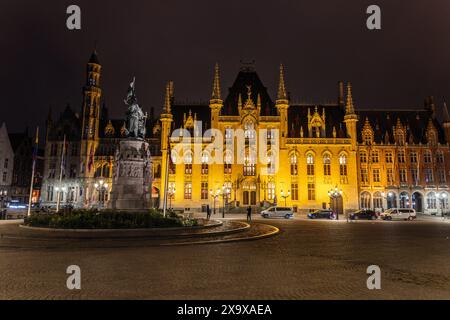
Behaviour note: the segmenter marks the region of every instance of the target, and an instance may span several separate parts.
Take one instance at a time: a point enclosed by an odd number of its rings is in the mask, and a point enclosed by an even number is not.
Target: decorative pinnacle
[[[287,95],[285,86],[284,75],[284,68],[282,64],[280,64],[280,70],[279,81],[279,85],[277,99],[280,100],[287,100]]]
[[[347,98],[346,109],[346,113],[347,115],[354,114],[354,107],[352,95],[351,83],[349,82],[348,81],[347,88]]]
[[[215,65],[214,77],[212,95],[212,99],[216,99],[219,100],[221,99],[220,82],[219,73],[219,65],[217,62]]]
[[[450,117],[445,98],[444,97],[443,106],[443,122],[447,122],[446,123],[450,122]]]
[[[171,112],[171,89],[173,85],[173,81],[169,81],[166,85],[165,97],[165,101],[164,108],[165,113],[170,114]]]

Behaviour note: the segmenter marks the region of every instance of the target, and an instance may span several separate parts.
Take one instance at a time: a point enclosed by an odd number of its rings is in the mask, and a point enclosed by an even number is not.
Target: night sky
[[[161,108],[166,80],[174,80],[176,100],[206,101],[210,97],[214,63],[220,62],[222,91],[225,94],[239,72],[240,60],[256,60],[256,69],[273,98],[277,87],[279,62],[285,65],[287,87],[294,101],[303,100],[320,102],[336,98],[338,80],[352,81],[356,108],[381,107],[385,108],[421,107],[425,96],[433,94],[440,105],[444,95],[450,100],[450,2],[446,0],[389,1],[341,0],[215,1],[211,0],[169,1],[165,0],[137,1],[48,0],[44,1],[16,0],[0,0],[0,71],[1,105],[0,122],[6,121],[9,132],[23,131],[26,127],[43,126],[50,104],[56,116],[69,103],[79,113],[86,65],[96,42],[99,59],[103,67],[102,79],[103,97],[112,117],[124,117],[125,108],[123,100],[130,79],[135,75],[139,102],[147,112],[153,105],[158,113]],[[366,28],[366,7],[371,4],[378,4],[382,11],[382,31],[371,31]],[[82,30],[72,32],[66,28],[66,8],[71,4],[80,5],[82,14]]]

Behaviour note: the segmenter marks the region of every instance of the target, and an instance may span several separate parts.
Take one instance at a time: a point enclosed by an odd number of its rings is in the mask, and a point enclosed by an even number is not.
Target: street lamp
[[[282,189],[281,192],[281,197],[284,198],[285,204],[286,207],[287,205],[286,199],[290,196],[290,191],[289,189],[286,195],[285,195]]]
[[[443,192],[437,194],[437,198],[440,200],[441,210],[441,215],[443,219],[444,217],[444,205],[445,201],[447,198],[447,193]]]
[[[61,193],[64,199],[64,193],[66,192],[67,188],[64,186],[58,186],[54,188],[57,193],[57,197],[56,212],[59,212],[61,200]]]
[[[210,194],[213,198],[213,213],[215,216],[216,210],[216,200],[220,193],[220,189],[218,188],[215,194],[211,188],[210,190]]]
[[[328,195],[333,201],[334,203],[340,196],[341,198],[343,193],[342,189],[338,189],[337,185],[335,188],[328,191]],[[336,210],[336,220],[339,220],[339,210]]]
[[[104,207],[105,197],[106,193],[108,189],[108,184],[103,181],[104,180],[99,180],[99,182],[94,184],[95,189],[97,190],[99,194],[100,206],[102,208]]]
[[[223,205],[222,218],[225,218],[225,205],[228,201],[228,195],[231,191],[229,187],[228,189],[225,185],[222,187],[222,191]],[[220,194],[220,190],[218,188],[218,190]]]

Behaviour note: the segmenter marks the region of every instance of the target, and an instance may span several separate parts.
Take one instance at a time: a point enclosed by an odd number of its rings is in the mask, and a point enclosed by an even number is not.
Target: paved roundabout
[[[12,223],[0,226],[0,248],[48,248],[96,248],[158,246],[190,245],[262,239],[275,235],[281,231],[276,227],[262,223],[249,224],[241,221],[223,221],[214,220],[206,222],[203,227],[181,228],[132,229],[116,229],[112,230],[104,229],[97,230],[85,229],[61,229],[39,228],[24,226],[20,222]]]

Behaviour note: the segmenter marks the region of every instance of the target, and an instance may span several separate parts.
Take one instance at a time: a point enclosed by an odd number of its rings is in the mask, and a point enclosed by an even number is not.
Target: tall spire
[[[220,84],[219,71],[219,65],[217,62],[215,65],[214,77],[212,95],[212,99],[220,100],[221,98]]]
[[[354,107],[352,95],[351,84],[352,83],[348,82],[347,87],[347,98],[346,109],[346,113],[347,115],[356,113],[354,111]]]
[[[284,69],[283,64],[280,64],[280,70],[279,81],[279,85],[277,99],[280,100],[287,100],[287,95],[285,86],[284,75]]]
[[[164,112],[168,114],[172,113],[171,112],[171,91],[173,86],[173,82],[172,81],[168,81],[166,85],[165,95]]]
[[[443,106],[443,122],[450,122],[450,117],[445,98],[444,97]]]

